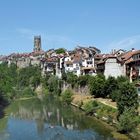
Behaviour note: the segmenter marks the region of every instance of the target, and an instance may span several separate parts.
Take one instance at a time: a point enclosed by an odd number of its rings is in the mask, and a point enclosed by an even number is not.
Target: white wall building
[[[107,79],[109,76],[112,76],[116,78],[119,76],[123,76],[124,75],[124,71],[123,67],[119,61],[118,61],[116,57],[110,57],[105,60],[104,69],[105,67],[104,74]]]

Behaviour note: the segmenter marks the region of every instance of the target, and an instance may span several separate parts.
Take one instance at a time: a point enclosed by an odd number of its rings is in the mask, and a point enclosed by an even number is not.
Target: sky
[[[140,0],[0,0],[0,54],[6,55],[14,52],[18,53],[25,52],[31,52],[33,49],[33,40],[35,35],[41,35],[42,41],[42,46],[43,50],[47,51],[49,49],[65,48],[69,50],[73,49],[78,45],[86,47],[90,46],[94,46],[101,50],[104,53],[111,52],[112,49],[121,49],[130,50],[131,48],[140,49]]]

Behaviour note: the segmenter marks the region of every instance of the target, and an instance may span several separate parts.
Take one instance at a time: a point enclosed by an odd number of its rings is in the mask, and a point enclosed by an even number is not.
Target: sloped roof
[[[133,51],[129,51],[125,53],[123,53],[125,54],[121,56],[123,57],[120,57],[124,60],[127,60],[131,57],[136,54],[139,54],[140,52],[140,50],[135,50]]]
[[[127,52],[122,56],[121,57],[122,60],[127,64],[132,62],[135,61],[132,56],[138,54],[140,54],[140,50],[132,50],[134,51],[129,51]]]
[[[101,64],[105,63],[106,60],[112,58],[113,58],[117,59],[120,63],[121,61],[118,57],[113,54],[107,54],[103,56],[103,58],[96,64]]]
[[[73,58],[73,63],[80,63],[82,61],[82,57],[81,54],[77,54],[79,53],[75,54],[75,56]]]

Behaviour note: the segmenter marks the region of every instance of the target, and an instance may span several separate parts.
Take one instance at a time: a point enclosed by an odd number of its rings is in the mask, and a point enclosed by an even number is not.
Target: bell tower
[[[33,51],[36,52],[38,52],[42,50],[41,47],[41,36],[34,36],[34,47]]]

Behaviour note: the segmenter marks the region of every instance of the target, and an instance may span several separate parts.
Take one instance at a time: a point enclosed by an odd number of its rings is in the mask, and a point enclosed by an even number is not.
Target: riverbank
[[[97,108],[93,111],[92,115],[90,112],[89,114],[94,117],[102,121],[102,122],[113,130],[112,134],[115,139],[120,140],[130,140],[132,139],[128,136],[123,134],[118,133],[116,129],[116,126],[115,126],[117,123],[116,117],[117,109],[116,104],[115,102],[111,102],[111,100],[107,100],[100,98],[93,98],[92,96],[84,95],[85,96],[81,95],[77,94],[79,95],[73,95],[73,99],[71,103],[71,105],[75,106],[75,107],[79,108],[85,112],[86,112],[85,107],[84,109],[84,105],[92,101],[96,101],[99,105],[99,107],[95,107]]]
[[[19,101],[25,100],[37,98],[37,96],[33,96],[31,97],[22,97],[18,99],[14,100],[17,101],[18,101],[21,100]]]

